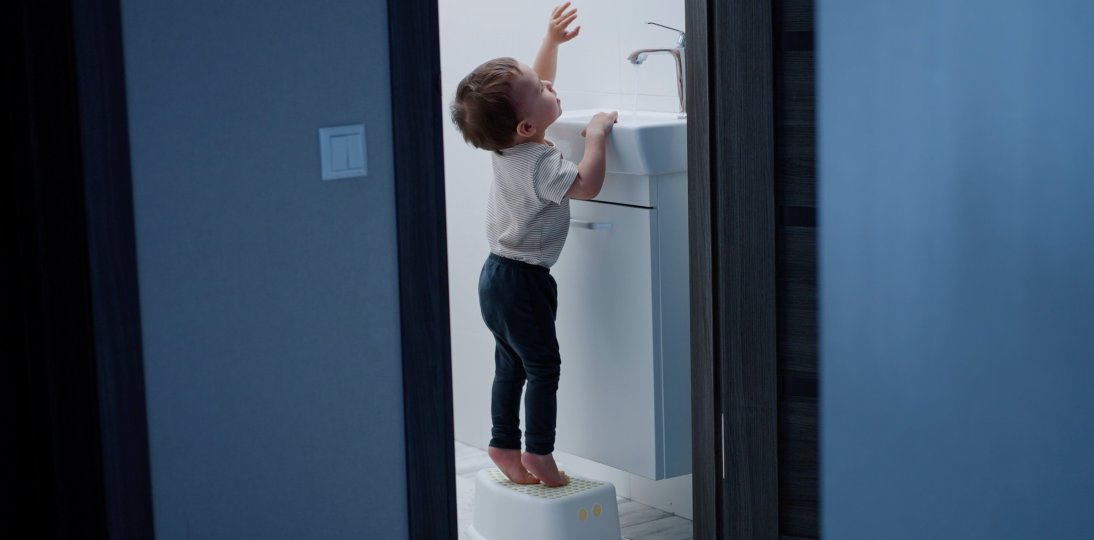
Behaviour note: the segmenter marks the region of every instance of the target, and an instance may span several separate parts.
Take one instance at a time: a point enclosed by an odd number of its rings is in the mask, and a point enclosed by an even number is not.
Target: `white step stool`
[[[526,485],[515,484],[496,468],[482,469],[477,473],[473,524],[469,527],[468,534],[472,540],[620,540],[621,536],[615,488],[611,483],[601,482],[570,476],[570,484],[553,489],[542,484]]]

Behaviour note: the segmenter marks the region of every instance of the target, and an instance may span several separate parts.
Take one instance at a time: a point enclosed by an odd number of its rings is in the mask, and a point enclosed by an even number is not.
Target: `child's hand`
[[[582,137],[586,136],[590,133],[598,133],[606,136],[610,133],[614,125],[618,120],[618,114],[615,110],[609,113],[602,112],[595,115],[581,132]]]
[[[569,8],[570,2],[565,3],[555,7],[552,12],[547,31],[546,40],[553,45],[557,45],[568,41],[577,36],[580,30],[580,25],[576,27],[571,31],[566,28],[577,18],[576,8]]]

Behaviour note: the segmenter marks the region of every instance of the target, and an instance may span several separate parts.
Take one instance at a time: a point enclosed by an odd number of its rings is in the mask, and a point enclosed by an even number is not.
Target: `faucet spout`
[[[676,65],[678,94],[680,107],[679,112],[679,118],[686,118],[686,92],[684,72],[684,51],[686,43],[686,35],[684,31],[655,22],[647,22],[647,24],[656,26],[677,32],[678,36],[676,46],[672,48],[640,49],[630,54],[626,60],[635,65],[640,65],[652,54],[668,54],[674,58]]]
[[[644,63],[650,54],[668,54],[672,55],[676,52],[672,49],[659,48],[657,49],[640,49],[633,52],[627,57],[628,62],[636,65]]]
[[[680,46],[672,48],[640,49],[633,52],[627,57],[627,61],[635,65],[639,65],[645,62],[649,55],[662,54],[667,54],[673,57],[676,65],[677,79],[677,86],[680,108],[679,112],[682,118],[686,113],[686,93],[684,73],[684,46]]]

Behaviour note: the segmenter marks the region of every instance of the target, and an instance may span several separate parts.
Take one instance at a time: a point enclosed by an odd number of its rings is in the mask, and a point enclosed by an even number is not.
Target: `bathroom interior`
[[[686,49],[684,0],[575,2],[580,35],[559,47],[555,85],[563,115],[546,133],[570,161],[580,161],[582,126],[595,111],[619,111],[619,122],[612,135],[616,146],[609,149],[606,183],[595,201],[571,201],[571,227],[565,247],[552,273],[559,285],[558,336],[563,367],[558,392],[557,461],[570,474],[610,482],[634,513],[623,516],[624,537],[643,526],[661,533],[647,538],[691,538],[692,506],[688,332],[686,126],[683,110],[682,65]],[[490,439],[490,387],[493,376],[494,340],[481,318],[476,285],[488,249],[484,229],[486,204],[492,176],[490,153],[468,146],[451,123],[445,122],[444,143],[455,440],[457,444],[458,502],[461,535],[465,534],[474,499],[470,471],[491,464],[483,452]],[[447,106],[461,77],[487,59],[509,55],[531,66],[556,2],[549,0],[483,0],[471,3],[441,0],[439,6],[443,108]],[[627,153],[644,144],[636,153],[661,151],[649,161]],[[641,133],[631,130],[639,124],[652,126]]]

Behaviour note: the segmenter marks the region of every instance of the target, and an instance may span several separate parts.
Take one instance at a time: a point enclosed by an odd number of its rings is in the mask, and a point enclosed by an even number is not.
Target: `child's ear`
[[[537,130],[531,123],[525,120],[523,120],[518,123],[516,131],[519,136],[524,137],[529,137],[534,136]]]

